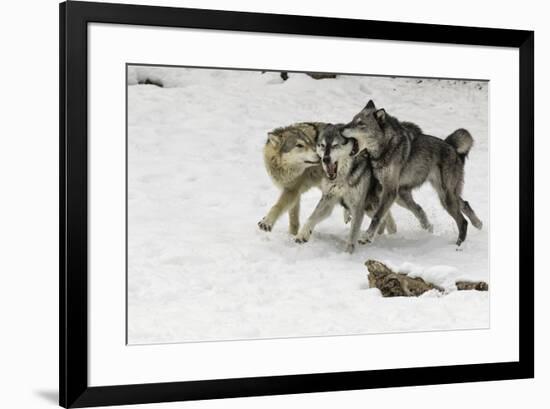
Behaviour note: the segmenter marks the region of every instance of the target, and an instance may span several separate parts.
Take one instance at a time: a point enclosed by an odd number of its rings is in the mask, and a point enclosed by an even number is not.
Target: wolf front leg
[[[397,231],[397,227],[391,211],[391,209],[387,211],[386,217],[384,222],[385,224],[386,232],[389,234],[395,234]]]
[[[364,200],[357,205],[353,207],[352,220],[348,242],[346,248],[346,252],[353,253],[358,237],[365,212],[364,213],[363,204]]]
[[[301,229],[295,240],[298,243],[304,243],[308,241],[316,225],[329,216],[334,208],[337,202],[337,198],[333,196],[327,195],[323,195],[317,205],[313,212],[308,219],[304,225]]]
[[[394,234],[397,230],[396,225],[394,220],[390,209],[387,213],[385,218],[380,224],[378,230],[378,234],[380,235],[384,234],[384,230],[385,231],[389,234]],[[371,218],[374,217],[375,211],[376,210],[368,210],[366,211],[367,215]]]
[[[359,243],[364,244],[372,242],[381,224],[385,219],[388,212],[391,207],[396,199],[397,195],[397,183],[393,183],[388,185],[383,185],[383,191],[381,196],[379,205],[375,213],[367,230],[363,235],[359,241]]]
[[[275,204],[270,210],[266,216],[258,223],[259,229],[266,231],[271,231],[275,223],[283,213],[293,206],[299,198],[300,194],[298,190],[292,190],[284,189],[281,194],[279,198]]]

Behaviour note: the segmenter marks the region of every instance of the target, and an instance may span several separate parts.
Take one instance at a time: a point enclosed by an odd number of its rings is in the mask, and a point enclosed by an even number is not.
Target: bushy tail
[[[445,143],[446,142],[455,148],[456,151],[463,161],[464,161],[473,145],[473,139],[470,133],[466,130],[461,128],[456,130],[445,139]]]

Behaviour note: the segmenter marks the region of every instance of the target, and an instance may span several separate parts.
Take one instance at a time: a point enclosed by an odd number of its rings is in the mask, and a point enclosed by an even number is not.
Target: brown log
[[[488,284],[482,281],[478,282],[461,281],[457,281],[456,284],[458,290],[471,290],[484,291],[488,291]]]
[[[427,291],[435,289],[440,292],[445,292],[442,288],[426,281],[419,277],[413,278],[403,273],[396,273],[384,264],[375,260],[368,260],[365,264],[369,272],[368,278],[370,287],[379,289],[384,297],[407,296],[418,296]],[[484,282],[457,281],[456,285],[458,290],[469,290],[488,291],[488,284]]]
[[[143,80],[138,81],[138,84],[153,85],[160,87],[163,87],[163,84],[161,80],[157,79],[146,78]]]
[[[305,73],[312,78],[317,80],[322,79],[331,79],[336,78],[336,74],[330,73]]]
[[[332,73],[314,73],[306,72],[305,74],[312,78],[317,80],[324,79],[332,79],[337,77],[337,75]],[[289,73],[285,71],[281,71],[280,73],[280,77],[285,81],[289,78]]]

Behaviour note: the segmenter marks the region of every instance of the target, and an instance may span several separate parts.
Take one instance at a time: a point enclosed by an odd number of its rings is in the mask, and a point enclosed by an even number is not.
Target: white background
[[[4,280],[0,299],[2,315],[2,345],[0,356],[3,392],[0,398],[3,407],[54,407],[57,393],[57,312],[57,255],[58,157],[57,153],[58,33],[57,1],[36,1],[4,6],[2,30],[3,62],[0,66],[2,82],[2,144],[0,162],[3,192],[0,215],[1,246],[0,271]],[[538,403],[537,397],[543,398],[544,387],[550,380],[546,345],[550,342],[547,320],[544,314],[550,307],[545,288],[550,282],[539,258],[537,281],[537,380],[515,381],[302,395],[219,401],[150,405],[146,407],[249,408],[261,407],[302,406],[332,407],[336,404],[363,408],[366,403],[381,405],[391,399],[393,406],[415,403],[424,407],[446,407],[514,405],[526,404],[530,407],[543,407],[544,403]],[[536,30],[537,73],[544,73],[537,77],[537,113],[544,118],[547,105],[541,90],[548,89],[548,78],[543,74],[550,72],[547,50],[550,42],[550,30],[545,22],[544,3],[531,1],[518,3],[462,1],[456,8],[437,1],[391,1],[369,4],[343,0],[326,5],[282,0],[259,2],[233,0],[230,9],[239,10],[334,16],[406,21],[532,29]],[[542,210],[548,195],[543,176],[550,170],[543,154],[549,143],[539,120],[537,146],[537,209]],[[147,2],[151,4],[166,4],[227,9],[224,1]],[[540,210],[537,214],[537,247],[544,252],[543,232],[548,225],[548,216]]]

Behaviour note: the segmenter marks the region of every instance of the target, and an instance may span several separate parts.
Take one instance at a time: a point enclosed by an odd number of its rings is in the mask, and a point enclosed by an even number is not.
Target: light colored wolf
[[[459,234],[456,244],[460,245],[466,238],[468,224],[462,213],[467,216],[476,228],[481,229],[482,223],[468,203],[462,199],[465,160],[473,144],[473,138],[466,129],[458,129],[444,140],[424,134],[418,126],[409,122],[402,122],[386,113],[384,109],[377,109],[372,99],[341,132],[345,137],[358,139],[363,141],[370,156],[374,175],[382,187],[380,202],[369,227],[360,240],[361,243],[371,242],[382,220],[394,201],[413,212],[424,229],[431,231],[433,228],[421,206],[413,200],[412,190],[429,181],[436,191],[443,206],[458,226]]]
[[[267,141],[264,147],[264,160],[266,169],[275,185],[282,190],[279,198],[264,218],[258,223],[259,228],[265,231],[271,231],[274,225],[281,215],[288,211],[289,215],[289,230],[292,235],[297,234],[300,226],[300,196],[313,187],[320,187],[323,176],[323,171],[319,157],[316,152],[317,140],[321,131],[330,124],[317,122],[305,122],[275,129],[268,133]],[[397,230],[390,212],[385,225],[388,233],[393,233]],[[344,221],[349,222],[351,217],[347,209],[344,213]]]
[[[264,160],[266,169],[275,185],[281,190],[281,194],[266,216],[258,224],[261,230],[271,231],[274,225],[281,215],[287,211],[289,212],[289,232],[294,235],[298,232],[300,224],[299,218],[300,208],[300,198],[302,194],[315,186],[319,186],[322,176],[322,171],[319,158],[315,151],[316,140],[321,130],[325,128],[327,124],[321,123],[297,123],[292,125],[275,129],[268,133],[268,138],[264,148]]]

